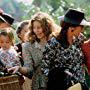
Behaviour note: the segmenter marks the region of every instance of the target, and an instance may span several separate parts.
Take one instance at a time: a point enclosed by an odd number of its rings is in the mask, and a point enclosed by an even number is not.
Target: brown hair
[[[38,41],[40,41],[37,37],[33,31],[33,25],[34,21],[36,21],[40,22],[44,33],[47,38],[48,39],[51,35],[52,37],[52,32],[56,31],[55,30],[54,26],[55,28],[55,23],[51,16],[43,12],[39,12],[35,14],[32,18],[30,24],[30,29],[31,31],[30,36],[30,40],[32,43],[36,41],[40,42]]]
[[[66,49],[69,45],[69,43],[67,39],[67,34],[69,27],[75,27],[79,26],[84,27],[81,25],[77,25],[65,22],[66,21],[61,21],[60,24],[61,28],[61,32],[58,34],[57,38],[62,44],[63,42],[63,44],[65,47]]]
[[[11,28],[8,28],[4,30],[0,30],[0,38],[1,36],[1,35],[8,36],[10,41],[12,44],[13,46],[14,44],[14,35]]]
[[[19,38],[20,38],[19,35],[23,29],[26,25],[29,25],[30,20],[25,20],[21,22],[17,27],[17,28],[16,32]]]

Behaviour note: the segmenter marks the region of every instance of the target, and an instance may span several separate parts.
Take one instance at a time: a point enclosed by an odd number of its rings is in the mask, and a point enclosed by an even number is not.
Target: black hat
[[[6,13],[1,13],[0,15],[0,19],[4,22],[8,23],[8,24],[12,25],[14,21],[14,18],[10,15]]]
[[[84,12],[74,9],[69,8],[71,9],[67,10],[66,14],[62,16],[59,17],[59,19],[68,23],[74,24],[77,25],[83,25],[90,26],[90,22],[89,22],[85,19],[85,15]]]
[[[0,22],[6,22],[7,23],[5,19],[4,21],[4,17],[3,19],[1,15],[0,18]]]

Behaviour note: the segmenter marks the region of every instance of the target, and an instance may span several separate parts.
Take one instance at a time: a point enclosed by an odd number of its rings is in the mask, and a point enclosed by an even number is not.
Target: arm
[[[22,68],[20,68],[20,72],[24,74],[24,75],[28,77],[32,77],[34,69],[33,68],[33,64],[31,52],[30,49],[31,51],[31,44],[29,43],[26,43],[22,44],[22,55],[24,63],[24,67]]]
[[[52,41],[48,42],[45,48],[45,51],[43,53],[42,66],[42,70],[45,75],[48,75],[49,71],[53,68],[51,67],[54,66],[54,61],[56,56],[55,52],[56,54],[56,47],[55,49],[56,45],[55,46],[56,42],[54,44],[54,39],[52,43]]]
[[[24,66],[22,67],[20,66],[16,66],[8,69],[8,72],[10,72],[14,74],[18,72],[18,71],[22,74],[30,78],[32,77],[33,73],[33,64],[31,55],[30,51],[30,47],[28,43],[27,45],[26,43],[22,45],[22,55],[24,62]]]

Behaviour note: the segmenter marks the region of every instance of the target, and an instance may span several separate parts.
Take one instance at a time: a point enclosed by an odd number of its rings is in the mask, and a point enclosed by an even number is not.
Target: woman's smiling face
[[[33,24],[33,31],[37,37],[38,39],[42,39],[45,38],[45,33],[44,35],[43,29],[40,22],[38,21],[34,21]]]

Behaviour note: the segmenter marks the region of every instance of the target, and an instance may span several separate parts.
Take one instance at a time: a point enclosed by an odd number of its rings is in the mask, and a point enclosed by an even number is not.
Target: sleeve
[[[24,67],[27,67],[28,73],[27,71],[27,76],[31,78],[34,70],[33,69],[33,64],[32,57],[30,49],[30,44],[26,43],[25,43],[23,44],[22,45],[22,55],[24,63]]]
[[[47,76],[50,70],[53,63],[53,62],[55,55],[55,50],[51,47],[49,43],[48,42],[45,48],[45,51],[43,52],[43,56],[41,69],[43,73]]]

